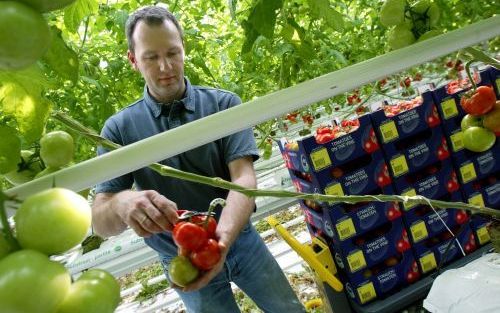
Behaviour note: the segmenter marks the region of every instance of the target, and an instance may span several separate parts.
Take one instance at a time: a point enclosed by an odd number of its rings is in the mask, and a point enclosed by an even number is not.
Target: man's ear
[[[134,53],[129,50],[127,53],[127,57],[133,69],[137,71],[138,69],[137,65],[137,61]]]

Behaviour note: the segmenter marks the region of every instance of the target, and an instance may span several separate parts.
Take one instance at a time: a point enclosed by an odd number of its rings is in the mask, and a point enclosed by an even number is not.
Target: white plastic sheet
[[[424,308],[433,313],[500,313],[500,254],[496,253],[489,253],[460,268],[449,270],[438,276],[434,282],[430,291],[427,297],[424,301]]]

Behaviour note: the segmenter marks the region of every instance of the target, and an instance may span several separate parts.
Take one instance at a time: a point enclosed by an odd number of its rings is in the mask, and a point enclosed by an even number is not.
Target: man
[[[205,312],[230,313],[239,312],[229,282],[233,281],[265,312],[286,313],[305,312],[278,265],[249,221],[255,205],[253,200],[239,193],[162,176],[146,168],[97,185],[93,211],[93,221],[96,232],[103,236],[117,235],[129,226],[140,236],[144,237],[147,244],[157,251],[166,272],[170,261],[178,252],[170,233],[178,218],[176,208],[200,211],[206,211],[211,200],[225,197],[227,205],[217,216],[218,222],[216,233],[222,258],[212,270],[205,272],[194,282],[182,289],[176,289],[189,312]],[[108,119],[102,131],[103,136],[123,146],[239,104],[239,97],[227,91],[191,85],[184,75],[184,50],[182,29],[173,15],[164,8],[151,6],[139,10],[131,15],[127,22],[126,31],[129,47],[128,58],[133,68],[142,75],[146,83],[144,97]],[[252,132],[248,129],[162,161],[165,165],[207,176],[220,177],[249,188],[255,188],[257,184],[252,161],[259,158]],[[136,190],[129,190],[134,185]],[[100,154],[106,151],[99,149]]]

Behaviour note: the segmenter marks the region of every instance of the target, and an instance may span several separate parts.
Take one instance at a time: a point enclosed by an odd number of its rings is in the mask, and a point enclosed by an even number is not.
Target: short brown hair
[[[178,31],[182,42],[184,42],[183,36],[183,32],[182,28],[176,18],[171,12],[164,8],[159,6],[148,6],[140,9],[131,14],[128,18],[125,26],[128,45],[128,49],[132,52],[134,51],[134,42],[132,37],[136,26],[139,21],[144,21],[148,25],[160,25],[163,21],[168,20],[174,24]]]

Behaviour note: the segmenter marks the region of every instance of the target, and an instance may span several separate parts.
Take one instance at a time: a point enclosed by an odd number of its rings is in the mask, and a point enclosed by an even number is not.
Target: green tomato
[[[49,255],[63,253],[78,244],[84,239],[91,224],[91,210],[87,200],[78,194],[70,190],[62,188],[51,188],[28,197],[21,205],[14,216],[18,241],[23,248],[34,249],[45,253]]]
[[[461,130],[464,131],[469,128],[473,126],[477,126],[482,127],[483,125],[482,121],[482,117],[475,116],[468,114],[466,114],[463,118],[461,122]]]
[[[76,1],[74,0],[17,0],[24,3],[43,13],[51,11],[60,9]]]
[[[5,174],[4,176],[8,182],[14,185],[19,185],[27,182],[32,180],[42,169],[42,165],[40,163],[38,159],[32,159],[34,152],[27,150],[21,150],[21,161],[18,165],[17,169]]]
[[[74,150],[74,143],[73,139],[71,135],[64,131],[53,131],[46,134],[40,139],[40,155],[43,161],[47,167],[57,168],[61,168],[67,165],[72,161]]]
[[[0,308],[1,312],[10,313],[53,313],[64,299],[71,285],[71,278],[68,272],[64,266],[57,262],[49,260],[47,256],[37,251],[29,250],[21,250],[12,253],[0,260]]]
[[[0,142],[0,174],[4,174],[16,170],[18,164],[21,160],[21,141],[17,134],[16,130],[10,126],[0,125],[0,138],[2,138]],[[0,11],[1,9],[1,1],[0,3]],[[1,19],[1,12],[0,17]],[[0,43],[1,46],[1,40]]]
[[[386,0],[381,8],[380,15],[380,20],[382,24],[386,27],[395,26],[401,24],[404,20],[406,0]]]
[[[424,16],[427,20],[429,24],[430,27],[433,27],[437,25],[439,21],[440,14],[440,10],[438,6],[433,2],[429,0],[420,0],[413,4],[411,8],[413,12],[417,13]]]
[[[113,276],[102,270],[93,269],[82,274],[78,280],[72,284],[70,289],[58,310],[57,313],[113,313],[120,302],[120,288]]]
[[[399,24],[390,30],[388,37],[388,44],[390,48],[394,50],[402,48],[412,44],[417,40],[414,35],[407,25],[403,24]]]
[[[443,33],[442,32],[438,30],[431,30],[429,31],[428,31],[423,34],[418,38],[418,42],[420,42],[431,38],[439,35]]]
[[[102,282],[102,283],[106,285],[106,289],[110,292],[110,298],[114,300],[114,302],[117,306],[121,300],[120,291],[120,286],[114,276],[108,272],[104,270],[95,268],[84,272],[79,278],[78,280],[98,280]]]
[[[170,263],[168,269],[168,275],[171,281],[175,284],[182,287],[186,286],[197,278],[199,274],[199,270],[193,265],[187,257],[181,255],[177,255],[179,256],[174,257]]]
[[[495,134],[491,131],[485,128],[477,126],[472,126],[468,128],[463,132],[463,143],[465,148],[471,151],[476,152],[483,152],[489,149],[495,144],[496,138]]]
[[[26,68],[34,63],[47,51],[50,41],[50,34],[49,27],[43,16],[38,12],[26,5],[15,1],[0,1],[0,70],[12,70]]]

